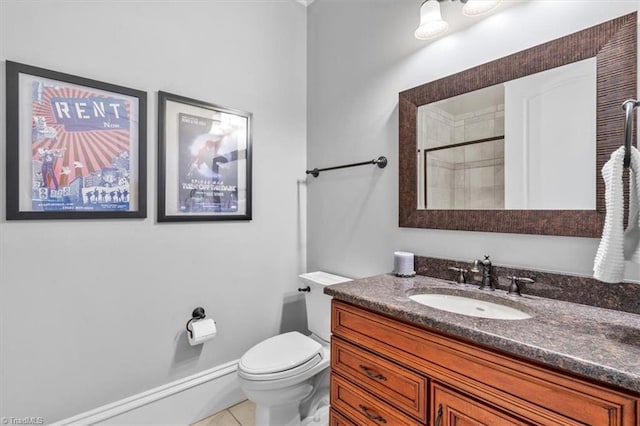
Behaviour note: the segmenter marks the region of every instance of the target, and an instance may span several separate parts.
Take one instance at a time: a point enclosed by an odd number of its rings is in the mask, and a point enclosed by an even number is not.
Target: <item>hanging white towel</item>
[[[640,207],[639,203],[640,195],[640,152],[635,147],[631,147],[630,160],[631,158],[630,167],[629,202],[629,212],[628,225],[624,235],[624,259],[636,263],[640,263]]]
[[[606,213],[602,237],[594,260],[594,278],[604,282],[615,283],[622,281],[624,274],[624,261],[623,218],[624,214],[623,195],[623,183],[622,179],[625,148],[621,147],[612,153],[610,158],[602,169],[602,174],[605,184],[605,201]]]

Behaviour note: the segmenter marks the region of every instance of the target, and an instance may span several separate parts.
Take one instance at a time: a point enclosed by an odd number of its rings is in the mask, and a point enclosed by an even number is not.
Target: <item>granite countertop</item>
[[[415,324],[423,326],[547,365],[640,393],[640,315],[527,295],[521,297],[509,295],[504,291],[479,290],[478,286],[451,282],[424,276],[402,278],[389,274],[360,279],[325,287],[325,293],[337,299]],[[495,320],[456,314],[422,305],[410,299],[409,295],[429,292],[464,295],[517,307],[531,315],[530,319],[516,320]]]

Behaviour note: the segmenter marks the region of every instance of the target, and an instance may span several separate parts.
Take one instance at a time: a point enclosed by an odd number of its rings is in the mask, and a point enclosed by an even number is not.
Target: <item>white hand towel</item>
[[[624,211],[623,198],[623,183],[622,179],[625,148],[621,147],[612,153],[610,158],[602,169],[602,174],[605,184],[605,201],[606,213],[602,237],[594,260],[594,278],[604,282],[615,283],[622,281],[624,274],[624,264],[623,215]]]
[[[640,263],[640,208],[639,204],[640,194],[640,152],[635,147],[631,147],[630,164],[629,204],[629,212],[628,225],[624,235],[624,258],[635,263]]]

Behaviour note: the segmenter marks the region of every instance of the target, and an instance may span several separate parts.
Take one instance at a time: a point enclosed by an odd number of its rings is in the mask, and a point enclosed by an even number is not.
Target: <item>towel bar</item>
[[[305,174],[310,174],[314,177],[318,177],[319,173],[323,171],[333,170],[338,169],[358,166],[370,164],[377,164],[379,168],[384,168],[387,164],[387,157],[381,156],[376,159],[368,161],[344,165],[325,168],[320,169],[316,168],[310,170],[306,170]]]
[[[632,114],[635,109],[640,106],[640,102],[636,100],[630,99],[623,102],[622,106],[625,111],[625,148],[624,167],[628,168],[630,164],[630,155],[632,143],[633,129],[633,119]]]

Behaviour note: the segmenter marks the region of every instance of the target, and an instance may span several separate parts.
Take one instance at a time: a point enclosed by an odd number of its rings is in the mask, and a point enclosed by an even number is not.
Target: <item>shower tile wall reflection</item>
[[[504,140],[498,140],[436,151],[427,152],[427,209],[504,209]]]
[[[426,155],[426,209],[504,209],[504,138],[438,150],[428,151]],[[504,111],[502,104],[455,116],[435,107],[430,108],[423,114],[417,130],[423,133],[426,144],[423,148],[430,149],[465,142],[494,137],[504,134]]]

